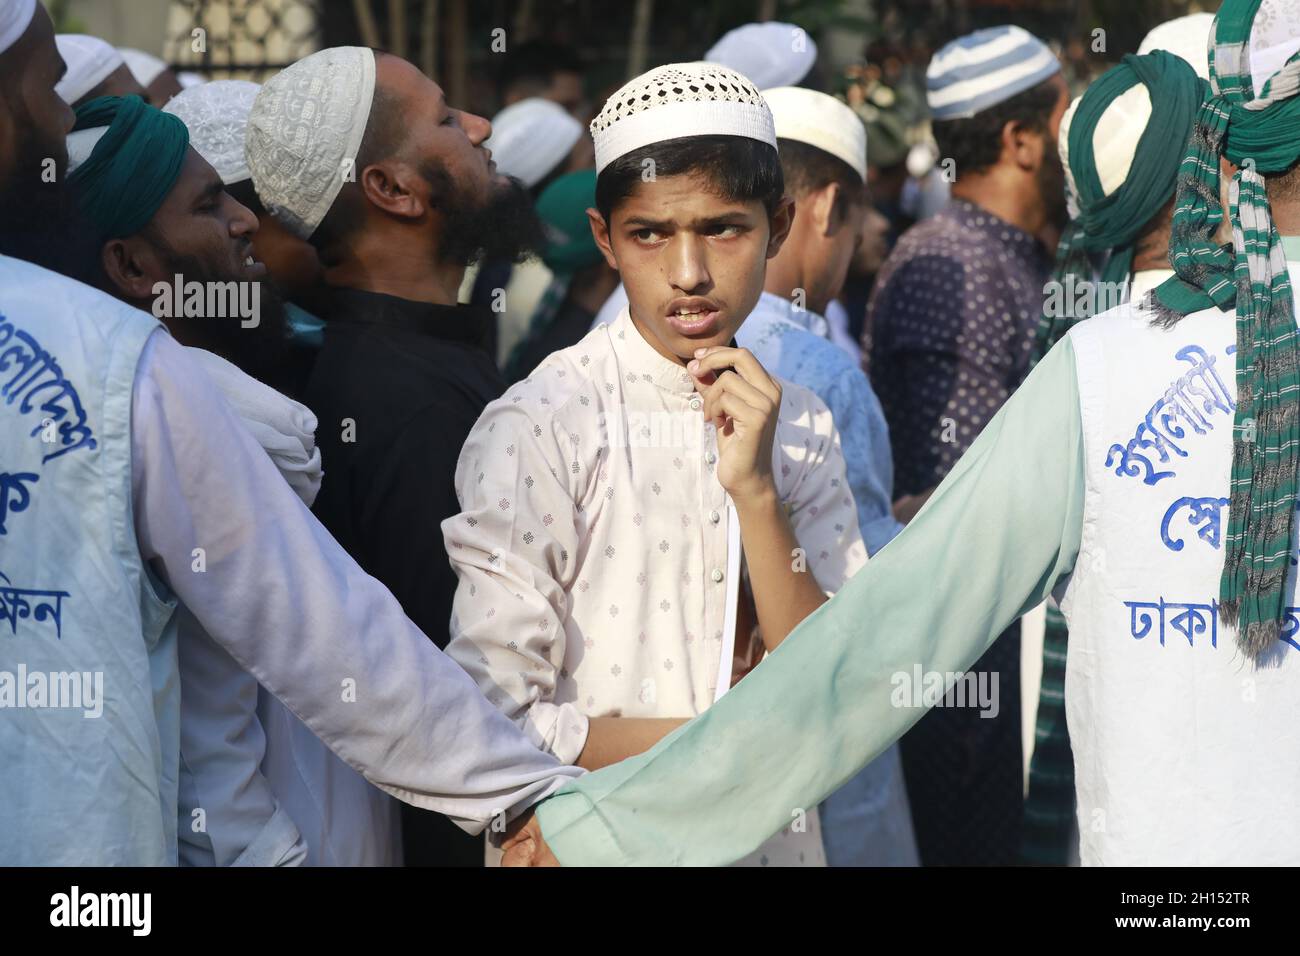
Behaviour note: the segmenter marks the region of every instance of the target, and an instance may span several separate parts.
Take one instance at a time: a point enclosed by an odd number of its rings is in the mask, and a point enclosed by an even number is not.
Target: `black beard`
[[[438,259],[446,263],[469,265],[481,260],[500,260],[520,262],[545,248],[545,232],[526,188],[519,180],[511,178],[508,183],[493,190],[481,205],[474,205],[464,200],[463,195],[440,166],[430,163],[421,169],[433,192],[433,199],[442,215],[441,242]]]
[[[288,346],[288,325],[284,298],[267,278],[259,282],[259,325],[245,329],[240,317],[177,317],[162,320],[173,330],[180,329],[179,340],[215,353],[235,365],[247,374],[268,384],[273,384],[284,361]],[[248,281],[215,274],[197,257],[173,253],[163,244],[159,244],[167,253],[169,276],[181,275],[182,282],[219,283]]]
[[[1048,223],[1062,229],[1069,221],[1068,203],[1066,197],[1064,168],[1055,149],[1049,149],[1037,173],[1038,187],[1046,206],[1046,214]]]
[[[24,137],[21,141],[20,153],[9,181],[0,192],[0,254],[22,259],[90,284],[96,284],[99,246],[93,226],[82,219],[74,201],[74,190],[67,185],[65,171],[59,170],[53,182],[45,182],[45,156],[33,140]]]

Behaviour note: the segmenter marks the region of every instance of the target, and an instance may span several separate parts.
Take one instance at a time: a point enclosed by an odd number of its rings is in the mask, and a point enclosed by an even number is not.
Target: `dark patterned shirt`
[[[894,459],[896,495],[917,494],[938,484],[1027,374],[1050,263],[1045,249],[1035,237],[965,200],[954,199],[944,210],[906,231],[882,268],[870,301],[864,338],[864,360],[888,421]]]

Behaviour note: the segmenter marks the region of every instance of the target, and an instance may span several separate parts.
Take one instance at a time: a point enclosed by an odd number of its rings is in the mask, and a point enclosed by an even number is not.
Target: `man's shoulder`
[[[752,351],[769,373],[783,380],[811,391],[829,406],[844,383],[853,381],[859,375],[863,385],[869,387],[865,374],[843,349],[826,339],[788,319],[775,317],[765,322],[762,332],[747,344],[742,338],[741,343]]]
[[[10,257],[0,256],[0,315],[7,315],[12,319],[20,319],[25,312],[45,318],[65,320],[69,318],[87,322],[98,333],[107,334],[111,328],[125,327],[151,330],[159,326],[158,320],[149,314],[89,285],[31,263]]]

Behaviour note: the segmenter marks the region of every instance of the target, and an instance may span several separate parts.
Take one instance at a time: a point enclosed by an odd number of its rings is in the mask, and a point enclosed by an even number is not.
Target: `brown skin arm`
[[[594,771],[650,749],[661,739],[686,722],[690,718],[646,718],[596,717],[590,719],[587,739],[583,749],[576,761],[577,765],[589,771]]]
[[[910,522],[929,499],[936,488],[932,488],[918,494],[904,496],[896,500],[893,504],[893,512],[895,519],[901,523],[906,524]]]

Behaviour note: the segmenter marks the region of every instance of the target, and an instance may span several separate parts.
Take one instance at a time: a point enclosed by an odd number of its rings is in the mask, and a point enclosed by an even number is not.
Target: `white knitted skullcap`
[[[16,43],[31,24],[35,11],[35,0],[0,0],[0,55]]]
[[[256,97],[249,115],[245,149],[256,192],[268,210],[299,238],[309,238],[330,209],[345,181],[356,180],[355,163],[372,106],[375,80],[375,58],[371,50],[363,47],[337,47],[319,51],[301,59],[267,81]]]
[[[146,87],[168,68],[167,64],[157,56],[132,48],[118,48],[119,53],[137,82],[142,86]]]
[[[1059,61],[1044,43],[1020,27],[1010,25],[983,29],[951,41],[932,57],[926,73],[927,100],[933,120],[969,118],[1046,80],[1060,71]]]
[[[1300,48],[1300,0],[1263,0],[1256,12],[1252,22],[1249,44],[1249,64],[1255,96],[1260,97],[1268,81],[1285,66],[1287,62]]]
[[[597,173],[617,158],[642,147],[667,140],[702,135],[734,135],[758,140],[775,147],[775,133],[771,114],[759,91],[743,76],[718,64],[695,62],[663,65],[636,77],[612,95],[590,125],[595,147]]]
[[[124,63],[120,53],[106,42],[96,37],[76,34],[60,34],[55,37],[58,50],[67,67],[65,75],[55,86],[56,93],[68,104],[74,104],[101,83]]]
[[[538,97],[523,99],[505,108],[492,119],[492,135],[483,145],[491,152],[499,173],[520,179],[530,188],[536,185],[568,155],[583,133],[583,125],[555,102]]]
[[[1137,83],[1132,87],[1116,97],[1098,119],[1093,136],[1093,152],[1097,175],[1104,194],[1109,196],[1124,183],[1132,167],[1139,141],[1149,122],[1153,108],[1149,92],[1145,84]],[[1077,97],[1070,105],[1062,119],[1059,130],[1058,143],[1061,160],[1071,187],[1075,186],[1068,148],[1070,128],[1082,97]]]
[[[866,148],[867,142],[865,126],[855,113],[844,103],[826,94],[798,87],[779,87],[761,92],[772,114],[777,138],[802,142],[822,150],[844,161],[866,182],[867,174]]]
[[[749,23],[729,31],[705,53],[703,59],[729,68],[745,76],[761,89],[795,85],[804,79],[816,61],[818,47],[803,29],[792,24],[779,22]]]
[[[248,120],[255,99],[261,88],[259,84],[241,80],[218,80],[184,90],[167,103],[162,111],[175,115],[185,123],[190,135],[190,143],[216,171],[226,186],[249,179],[251,175],[245,155],[245,143]]]
[[[1162,23],[1151,30],[1142,41],[1137,51],[1140,56],[1158,49],[1174,54],[1192,66],[1200,77],[1208,81],[1209,73],[1208,48],[1215,15],[1209,13],[1195,13]]]

